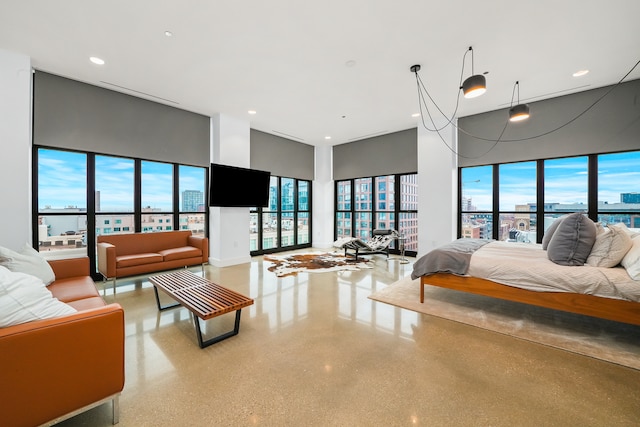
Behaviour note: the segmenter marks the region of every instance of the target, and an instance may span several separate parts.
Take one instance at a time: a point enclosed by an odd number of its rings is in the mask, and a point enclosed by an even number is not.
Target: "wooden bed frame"
[[[424,304],[424,285],[430,285],[512,301],[579,314],[636,325],[640,325],[640,302],[636,302],[576,293],[558,292],[537,292],[500,284],[489,280],[473,277],[442,273],[437,273],[421,277],[420,286],[420,302]]]

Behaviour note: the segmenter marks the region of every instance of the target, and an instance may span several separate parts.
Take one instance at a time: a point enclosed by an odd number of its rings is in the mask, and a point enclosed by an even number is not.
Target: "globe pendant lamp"
[[[513,106],[509,109],[509,121],[514,122],[521,121],[529,118],[530,114],[529,105],[527,104],[520,104],[519,95],[519,84],[518,80],[515,84],[514,91],[517,86],[517,92],[518,92],[517,96],[518,104]],[[512,97],[512,105],[513,103],[513,95]]]
[[[473,51],[472,47],[469,47],[469,51],[471,51],[472,61],[472,75],[464,81],[462,87],[463,93],[465,98],[474,98],[483,94],[486,92],[486,80],[485,76],[481,75],[474,75],[474,60]]]

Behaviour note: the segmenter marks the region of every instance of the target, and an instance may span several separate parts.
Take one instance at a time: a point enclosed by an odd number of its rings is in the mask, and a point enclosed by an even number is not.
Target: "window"
[[[536,162],[520,162],[516,163],[502,164],[498,166],[499,180],[499,213],[498,240],[535,242],[536,219],[535,212],[537,192],[536,167]]]
[[[605,224],[621,222],[632,228],[640,228],[640,151],[634,152],[619,153],[599,155],[597,159],[598,180],[597,215],[597,220]]]
[[[191,230],[194,235],[205,236],[206,204],[205,196],[206,170],[204,168],[179,165],[180,223],[180,229],[186,229]]]
[[[402,174],[360,178],[349,180],[337,181],[335,185],[335,239],[352,236],[366,240],[370,239],[374,229],[394,229],[405,237],[405,248],[408,255],[414,255],[417,250],[417,214],[418,210],[417,189],[417,174]],[[393,242],[392,248],[397,248],[397,242]]]
[[[83,153],[46,149],[39,149],[35,154],[37,161],[36,176],[34,180],[37,184],[37,192],[33,206],[37,206],[36,219],[38,250],[43,253],[54,251],[58,252],[63,251],[70,256],[86,255],[87,251],[84,242],[84,237],[87,232],[87,155]]]
[[[460,198],[459,237],[490,238],[508,241],[541,242],[544,232],[557,217],[573,212],[584,212],[593,220],[604,224],[621,222],[632,228],[640,228],[640,197],[637,184],[640,180],[640,151],[602,154],[493,165],[460,168],[459,175],[461,191]],[[495,183],[492,179],[493,175],[499,177]]]
[[[568,158],[552,159],[544,160],[544,203],[543,208],[544,216],[543,231],[546,231],[551,224],[559,217],[567,213],[582,211],[586,213],[588,206],[588,165],[589,159],[585,156]]]
[[[100,234],[144,232],[173,230],[173,223],[180,220],[179,209],[176,202],[180,189],[187,186],[205,193],[208,168],[173,164],[40,147],[34,147],[34,160],[37,164],[33,178],[38,184],[34,196],[34,227],[38,228],[37,244],[41,252],[66,250],[65,256],[88,255],[95,262],[95,239]],[[203,209],[191,222],[200,224],[199,228],[193,227],[202,234],[206,234],[207,212]],[[92,273],[96,274],[93,261]]]
[[[459,227],[461,237],[470,238],[489,239],[493,238],[493,170],[492,166],[481,166],[477,167],[462,168],[461,173],[461,198],[460,203],[461,219]]]
[[[284,177],[272,176],[270,179],[269,200],[268,206],[264,208],[253,208],[250,213],[249,229],[250,233],[250,246],[252,255],[275,252],[297,248],[310,247],[311,241],[311,185],[310,181]]]

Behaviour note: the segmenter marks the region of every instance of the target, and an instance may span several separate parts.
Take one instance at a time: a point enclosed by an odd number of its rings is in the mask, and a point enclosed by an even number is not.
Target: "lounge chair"
[[[392,229],[377,229],[372,231],[372,236],[370,240],[365,241],[359,238],[351,237],[343,238],[339,239],[334,242],[334,247],[344,248],[345,252],[345,256],[353,256],[356,261],[359,255],[384,254],[389,258],[390,243],[398,238],[398,233]],[[348,253],[349,250],[353,251],[355,253]]]

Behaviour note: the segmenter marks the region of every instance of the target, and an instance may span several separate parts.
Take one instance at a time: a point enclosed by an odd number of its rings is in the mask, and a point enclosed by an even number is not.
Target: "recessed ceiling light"
[[[589,73],[589,70],[585,69],[584,70],[580,70],[573,73],[573,77],[578,77],[583,76]]]
[[[410,116],[415,118],[417,117],[420,117],[420,113],[414,113]]]
[[[172,37],[173,35],[173,33],[171,31],[167,30],[164,33],[164,35],[168,37]]]
[[[254,110],[248,110],[248,114],[253,115],[255,115],[257,112]]]
[[[90,61],[95,64],[100,65],[104,65],[105,61],[103,59],[96,57],[92,57],[94,56],[90,57]]]
[[[326,140],[330,140],[331,138],[331,136],[325,136],[324,139]]]

